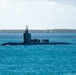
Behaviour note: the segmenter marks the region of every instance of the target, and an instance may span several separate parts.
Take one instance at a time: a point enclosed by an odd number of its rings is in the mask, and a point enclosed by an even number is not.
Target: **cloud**
[[[28,0],[30,1],[24,0],[5,0],[7,1],[3,0],[4,1],[1,0],[0,3],[0,7],[1,11],[4,10],[4,12],[8,10],[13,11],[13,12],[17,12],[17,13],[22,11],[23,9],[24,11],[24,8],[29,7],[31,6],[32,10],[34,7],[38,7],[36,6],[40,7],[45,6],[43,7],[47,6],[45,7],[50,7],[50,9],[54,9],[53,10],[61,12],[66,10],[66,12],[68,8],[68,10],[71,9],[76,9],[76,7],[72,6],[73,5],[68,5],[57,2],[55,1],[61,1],[59,0],[49,0],[51,1],[47,0]],[[67,1],[69,0],[66,0]],[[12,10],[10,10],[10,9],[11,9]],[[25,9],[25,10],[26,10],[27,9]],[[65,1],[65,0],[64,0],[64,1]]]
[[[5,1],[0,0],[0,13],[3,13],[8,10],[6,9],[9,9],[10,5]]]
[[[1,17],[0,21],[1,19],[0,24],[3,24],[2,25],[2,26],[0,25],[0,28],[2,28],[3,25],[3,29],[6,25],[6,28],[12,28],[12,25],[15,29],[15,27],[18,28],[22,28],[25,24],[29,24],[30,26],[30,28],[36,27],[38,28],[43,27],[41,28],[45,27],[43,28],[48,28],[52,27],[50,28],[54,28],[58,27],[57,28],[61,27],[63,28],[65,27],[64,24],[69,26],[66,27],[70,27],[69,24],[70,26],[73,22],[75,23],[74,26],[76,23],[75,21],[76,17],[76,7],[71,5],[61,3],[61,2],[53,0],[49,1],[50,0],[40,0],[42,1],[35,0],[37,1],[31,0],[32,1],[28,0],[30,1],[25,0],[27,1],[23,0],[6,0],[8,1],[2,0],[4,1],[0,1],[0,17]]]

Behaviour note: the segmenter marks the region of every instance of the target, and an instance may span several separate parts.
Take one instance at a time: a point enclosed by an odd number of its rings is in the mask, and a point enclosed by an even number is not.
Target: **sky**
[[[76,0],[0,0],[0,30],[5,29],[25,29],[26,25],[30,26],[29,27],[29,29],[76,29]]]

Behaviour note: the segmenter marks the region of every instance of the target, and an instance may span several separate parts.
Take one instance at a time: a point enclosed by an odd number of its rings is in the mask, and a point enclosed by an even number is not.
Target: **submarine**
[[[9,42],[1,44],[2,46],[11,45],[54,45],[61,44],[59,45],[64,44],[71,44],[73,43],[63,42],[49,42],[49,39],[41,39],[43,40],[37,39],[31,39],[31,35],[28,31],[28,26],[26,24],[26,29],[23,35],[23,42]]]

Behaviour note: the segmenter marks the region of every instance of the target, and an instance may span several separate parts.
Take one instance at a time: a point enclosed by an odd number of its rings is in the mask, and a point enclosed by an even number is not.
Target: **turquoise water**
[[[0,75],[76,75],[76,35],[75,33],[73,34],[71,33],[67,34],[63,33],[65,34],[56,33],[52,34],[54,33],[45,33],[41,34],[39,33],[34,33],[33,35],[32,33],[32,38],[38,38],[42,39],[43,38],[47,38],[51,40],[49,41],[56,42],[70,42],[74,44],[64,45],[29,45],[31,46],[27,45],[27,46],[22,45],[20,46],[21,45],[15,46],[0,46]],[[22,37],[22,33],[11,33],[13,34],[9,33],[10,34],[6,33],[0,33],[0,44],[2,43],[14,41],[19,42],[23,41]]]

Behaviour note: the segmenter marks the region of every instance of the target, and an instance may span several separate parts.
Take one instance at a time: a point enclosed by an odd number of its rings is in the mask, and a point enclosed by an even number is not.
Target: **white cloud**
[[[35,27],[40,28],[44,28],[42,27],[47,28],[54,28],[58,27],[56,28],[62,27],[60,28],[65,28],[65,26],[62,25],[67,25],[66,27],[69,28],[69,27],[71,28],[69,25],[70,24],[71,25],[73,21],[75,23],[74,25],[76,24],[75,19],[76,19],[76,7],[71,5],[62,4],[58,2],[52,1],[45,1],[47,0],[43,1],[32,1],[16,0],[6,0],[8,1],[2,0],[4,1],[0,1],[0,15],[1,19],[0,20],[1,20],[0,24],[0,28],[5,28],[3,27],[8,28],[21,28],[25,27],[26,24],[29,24],[30,26],[30,28],[35,28],[33,27],[37,28]],[[14,27],[11,27],[12,26]]]

